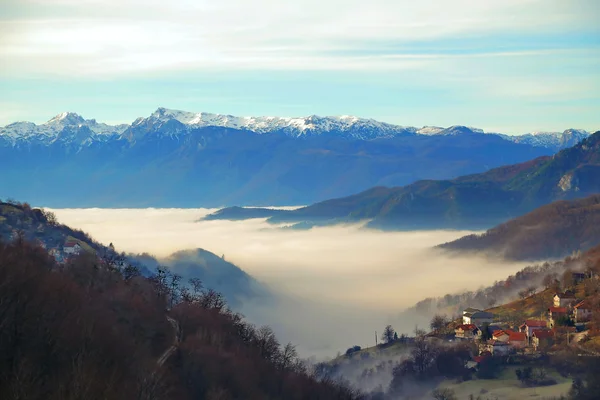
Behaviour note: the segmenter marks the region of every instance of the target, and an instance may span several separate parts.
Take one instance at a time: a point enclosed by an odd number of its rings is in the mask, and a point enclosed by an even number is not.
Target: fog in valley
[[[391,324],[400,332],[411,332],[417,322],[422,326],[428,321],[426,316],[420,319],[401,317],[401,312],[423,298],[478,288],[504,278],[522,268],[525,264],[496,262],[477,257],[452,257],[431,248],[435,245],[455,239],[472,232],[459,231],[382,232],[365,229],[358,225],[313,228],[309,230],[282,229],[261,219],[242,221],[197,221],[214,210],[202,209],[53,209],[60,222],[89,233],[92,237],[106,245],[112,242],[119,251],[138,253],[148,252],[158,257],[165,257],[178,250],[202,248],[224,257],[267,286],[276,294],[276,301],[245,301],[241,310],[252,323],[272,325],[282,342],[293,341],[304,356],[315,355],[319,357],[334,356],[339,351],[343,352],[352,345],[371,346],[375,344],[375,330],[379,335],[386,324]]]

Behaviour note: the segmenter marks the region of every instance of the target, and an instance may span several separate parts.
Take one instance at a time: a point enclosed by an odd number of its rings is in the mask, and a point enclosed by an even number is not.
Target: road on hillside
[[[178,321],[168,316],[167,315],[167,319],[174,329],[175,333],[174,343],[161,355],[157,361],[158,367],[161,367],[176,350],[179,344],[180,340],[180,327]]]

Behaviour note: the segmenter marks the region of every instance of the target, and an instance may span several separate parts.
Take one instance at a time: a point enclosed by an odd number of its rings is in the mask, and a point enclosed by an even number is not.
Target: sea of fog
[[[392,324],[399,332],[411,332],[417,321],[401,315],[402,310],[426,297],[479,288],[505,278],[525,265],[520,263],[506,263],[473,256],[450,257],[441,252],[431,250],[433,246],[473,232],[451,231],[384,232],[365,229],[358,224],[301,230],[281,229],[261,219],[242,221],[199,221],[202,217],[216,210],[206,209],[53,209],[61,223],[81,229],[103,244],[113,243],[117,250],[136,253],[147,252],[160,257],[185,249],[202,248],[224,257],[278,293],[276,304],[245,304],[242,311],[251,322],[271,325],[283,342],[291,341],[296,344],[303,355],[331,356],[353,345],[370,346],[375,343],[375,331],[381,332],[386,323]]]

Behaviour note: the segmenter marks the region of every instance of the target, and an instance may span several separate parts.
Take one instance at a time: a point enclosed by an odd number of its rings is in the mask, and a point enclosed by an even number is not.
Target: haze
[[[430,248],[472,232],[456,231],[383,232],[364,229],[359,225],[314,228],[306,231],[282,229],[261,219],[245,221],[196,221],[214,210],[202,209],[54,209],[59,221],[72,227],[82,229],[104,244],[113,243],[118,250],[137,253],[146,252],[161,257],[181,249],[202,248],[226,258],[279,294],[279,302],[264,308],[246,304],[243,311],[253,322],[272,325],[284,341],[290,340],[298,344],[305,354],[333,355],[355,344],[366,346],[374,344],[374,332],[389,323],[401,332],[411,332],[416,322],[423,324],[427,316],[418,321],[399,318],[401,312],[423,298],[464,290],[472,290],[504,278],[522,268],[525,264],[496,262],[476,257],[449,257]]]

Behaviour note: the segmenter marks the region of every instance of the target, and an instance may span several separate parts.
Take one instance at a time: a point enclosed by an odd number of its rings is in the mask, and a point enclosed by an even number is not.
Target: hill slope
[[[53,207],[218,207],[237,204],[266,206],[308,204],[324,199],[349,195],[377,185],[405,185],[421,179],[448,179],[555,153],[568,144],[586,138],[586,132],[572,130],[544,136],[518,137],[487,134],[478,129],[459,126],[445,128],[425,128],[403,127],[355,117],[324,117],[286,118],[272,117],[244,118],[203,113],[190,113],[160,108],[147,118],[139,118],[129,125],[111,126],[85,119],[75,113],[63,113],[42,125],[20,122],[0,128],[0,168],[3,172],[0,197],[26,198],[33,203]]]
[[[523,163],[496,168],[484,173],[464,176],[451,180],[424,180],[407,186],[394,188],[376,187],[352,196],[330,200],[295,210],[281,212],[271,217],[271,221],[276,222],[339,220],[354,221],[370,219],[369,226],[384,229],[447,228],[479,229],[500,223],[533,210],[538,207],[556,200],[580,198],[600,192],[600,132],[597,132],[582,142],[551,157],[542,157]],[[220,214],[220,218],[226,218],[228,212],[224,209]],[[240,218],[239,210],[235,215]]]
[[[135,264],[145,276],[148,276],[160,265],[169,267],[172,272],[181,275],[185,281],[191,278],[196,278],[201,280],[206,288],[216,290],[223,294],[231,306],[237,309],[246,299],[268,299],[270,295],[269,289],[257,281],[237,266],[224,260],[211,252],[201,249],[179,251],[163,259],[159,259],[147,254],[122,256],[126,261]],[[62,262],[69,258],[64,249],[66,242],[77,242],[86,253],[103,257],[115,251],[95,241],[83,232],[58,223],[52,213],[30,207],[28,204],[0,202],[0,240],[10,241],[21,235],[22,239],[40,244],[51,253],[58,261]]]
[[[44,249],[22,240],[8,244],[0,241],[0,362],[0,398],[9,400],[108,399],[272,399],[357,399],[358,395],[344,386],[327,381],[318,381],[307,373],[292,344],[282,347],[269,327],[257,328],[245,322],[241,316],[230,311],[217,295],[206,293],[186,293],[161,281],[158,277],[126,276],[118,270],[105,268],[92,257],[80,256],[73,259],[64,268],[57,264]],[[180,299],[168,312],[169,299]]]
[[[469,235],[452,242],[441,245],[439,247],[455,251],[475,251],[493,255],[497,255],[514,260],[532,260],[564,257],[578,250],[584,251],[600,243],[600,194],[577,200],[556,202],[539,208],[523,216],[514,219],[489,230],[482,235]]]

